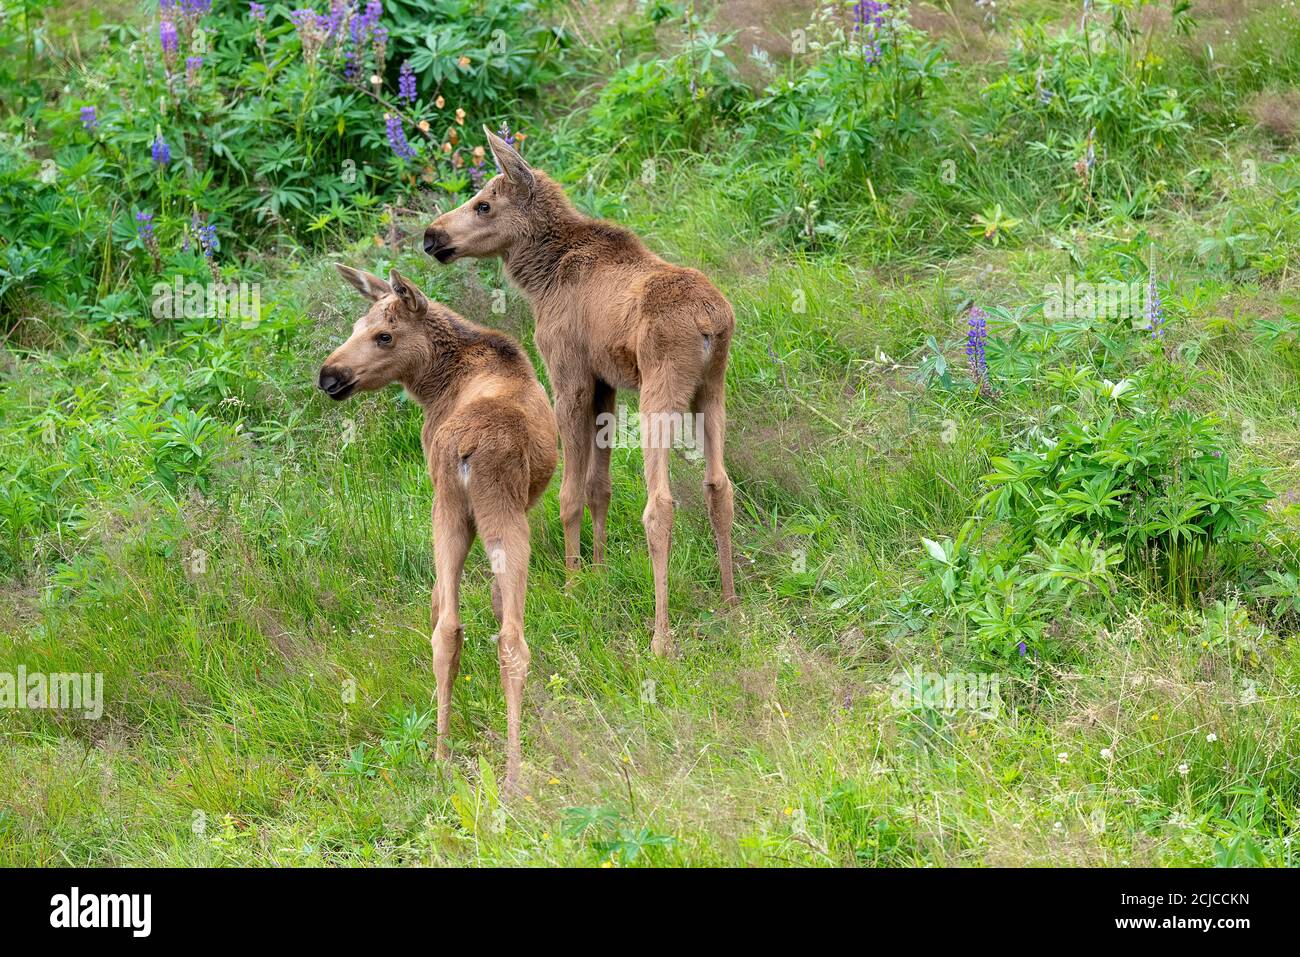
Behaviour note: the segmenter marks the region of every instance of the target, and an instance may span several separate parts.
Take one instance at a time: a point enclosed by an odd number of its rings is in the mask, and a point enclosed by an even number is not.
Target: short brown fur
[[[616,389],[640,390],[641,433],[648,498],[643,518],[654,574],[656,608],[653,650],[665,654],[671,647],[667,610],[667,572],[673,514],[669,477],[669,443],[651,441],[659,429],[644,427],[649,417],[694,412],[699,418],[705,461],[705,496],[719,557],[722,595],[727,604],[735,603],[731,550],[733,491],[723,463],[725,427],[725,373],[735,320],[729,303],[700,271],[669,264],[648,250],[630,230],[579,214],[553,179],[527,165],[515,150],[488,130],[489,142],[501,171],[468,203],[439,217],[425,232],[425,250],[444,263],[463,257],[500,257],[510,278],[528,296],[536,319],[535,339],[545,361],[555,399],[565,463],[560,496],[568,568],[579,567],[580,533],[584,504],[593,514],[593,562],[603,564],[610,489],[610,449],[597,442],[597,416],[614,411]]]
[[[530,545],[526,514],[547,487],[557,464],[555,415],[527,357],[518,344],[502,333],[475,325],[439,303],[432,302],[394,270],[388,280],[339,265],[341,274],[373,304],[355,324],[350,338],[329,356],[321,370],[319,386],[337,400],[399,381],[424,409],[422,444],[435,494],[432,515],[436,578],[432,596],[432,645],[437,694],[437,757],[446,759],[451,697],[463,646],[463,629],[459,616],[459,587],[466,556],[476,534],[482,539],[493,569],[493,604],[501,629],[497,640],[500,671],[507,704],[507,788],[517,789],[521,763],[520,732],[523,689],[531,656],[522,629]]]

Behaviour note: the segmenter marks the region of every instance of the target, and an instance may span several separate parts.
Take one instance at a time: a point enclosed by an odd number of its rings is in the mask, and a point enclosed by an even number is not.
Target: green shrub
[[[1048,184],[1065,214],[1092,213],[1102,203],[1124,203],[1131,214],[1144,215],[1159,199],[1158,182],[1169,177],[1173,166],[1188,158],[1189,109],[1177,88],[1163,81],[1159,60],[1150,51],[1149,39],[1122,28],[1108,30],[1092,19],[1085,30],[1071,29],[1050,35],[1039,25],[1019,30],[1005,69],[985,88],[972,129],[986,145],[1020,158],[1007,166],[1014,170],[1016,186],[1039,195]]]
[[[929,594],[967,624],[970,646],[978,658],[1004,661],[1052,654],[1052,627],[1082,602],[1110,601],[1113,574],[1124,574],[1171,601],[1185,604],[1218,589],[1260,549],[1266,518],[1265,505],[1273,496],[1260,469],[1231,467],[1229,447],[1215,419],[1178,406],[1197,378],[1194,370],[1165,354],[1163,323],[1150,331],[1133,328],[1142,318],[1037,317],[1028,310],[987,310],[1000,332],[968,350],[987,357],[987,370],[973,365],[974,389],[961,386],[948,365],[920,379],[929,387],[974,397],[975,409],[992,398],[1023,408],[1028,422],[1015,443],[990,459],[994,469],[983,479],[989,486],[957,538],[925,542]],[[1111,255],[1123,260],[1127,244],[1117,244]],[[931,341],[931,351],[941,359],[941,347]]]
[[[992,517],[1007,524],[1013,544],[1023,545],[1035,539],[1059,541],[1072,532],[1120,546],[1128,571],[1142,574],[1172,597],[1187,600],[1196,595],[1216,566],[1218,553],[1252,541],[1265,516],[1263,506],[1272,495],[1257,470],[1233,472],[1214,420],[1184,411],[1169,413],[1147,409],[1128,411],[1116,407],[1102,411],[1100,415],[1068,421],[1051,439],[994,458],[995,471],[985,478],[993,487],[984,500]]]
[[[720,124],[733,122],[750,91],[740,81],[725,49],[732,38],[691,31],[676,54],[631,64],[616,71],[604,85],[591,111],[589,141],[593,154],[603,157],[610,152],[615,163],[626,174],[638,173],[641,162],[674,151],[700,152],[715,136]]]
[[[925,33],[910,26],[905,6],[894,6],[859,24],[837,19],[822,24],[824,35],[811,66],[791,69],[786,77],[770,85],[761,96],[746,107],[742,137],[750,160],[758,165],[757,178],[767,225],[804,244],[815,246],[827,238],[839,238],[844,234],[843,217],[865,204],[864,185],[885,183],[907,149],[934,124],[933,99],[950,67]]]
[[[201,0],[166,0],[143,26],[121,25],[120,45],[96,58],[53,106],[33,106],[30,124],[10,118],[11,135],[0,143],[0,215],[16,226],[0,244],[0,315],[13,313],[24,288],[59,303],[67,313],[86,314],[97,300],[101,327],[137,331],[151,326],[147,290],[178,275],[224,282],[240,275],[231,257],[283,242],[324,245],[372,228],[385,202],[396,203],[424,184],[458,201],[490,167],[481,149],[480,121],[502,119],[550,75],[559,40],[537,22],[537,7],[528,3],[489,4],[467,0],[393,0],[385,6],[335,0],[324,10]],[[19,40],[8,21],[0,25],[0,49]]]

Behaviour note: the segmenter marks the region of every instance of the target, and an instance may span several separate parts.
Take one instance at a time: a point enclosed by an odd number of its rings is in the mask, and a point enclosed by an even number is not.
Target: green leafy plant
[[[607,806],[573,807],[565,809],[563,828],[566,836],[584,838],[594,850],[604,857],[615,857],[624,865],[632,864],[656,849],[671,847],[676,841],[670,836],[656,832],[646,826],[636,827],[628,824],[619,809]]]
[[[1130,416],[1112,408],[1089,420],[1067,422],[1052,441],[993,458],[994,470],[985,477],[992,487],[982,503],[996,519],[1006,522],[1013,540],[1026,543],[1036,537],[1058,540],[1073,529],[1121,545],[1128,569],[1141,572],[1175,599],[1191,600],[1214,568],[1216,553],[1250,542],[1264,518],[1263,504],[1272,496],[1258,470],[1233,474],[1214,421],[1185,412],[1166,415],[1144,410]]]

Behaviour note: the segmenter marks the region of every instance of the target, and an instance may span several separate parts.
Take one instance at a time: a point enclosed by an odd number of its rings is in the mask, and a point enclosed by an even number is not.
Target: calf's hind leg
[[[729,605],[736,604],[732,558],[732,528],[734,516],[734,489],[724,466],[724,442],[726,422],[724,386],[720,381],[716,384],[707,384],[702,387],[695,403],[695,409],[700,418],[700,432],[703,438],[705,465],[704,489],[707,509],[718,555],[723,603]]]
[[[606,519],[611,498],[610,460],[613,440],[613,427],[611,418],[615,413],[616,389],[604,382],[597,379],[593,395],[593,447],[587,470],[586,483],[586,501],[592,517],[593,535],[593,565],[601,565],[605,563]]]
[[[647,495],[643,521],[653,573],[655,600],[655,621],[651,649],[658,656],[672,653],[672,642],[668,613],[668,571],[674,508],[670,485],[669,462],[672,445],[679,440],[681,413],[687,408],[689,395],[680,376],[664,363],[654,368],[642,359],[643,381],[640,406],[640,429]]]
[[[432,635],[433,662],[437,699],[437,757],[445,760],[449,755],[448,736],[452,693],[458,672],[463,642],[463,629],[459,616],[459,588],[465,561],[474,533],[467,510],[461,502],[448,502],[448,495],[438,494],[435,499],[433,513],[436,590],[433,612],[435,619]]]
[[[521,761],[521,729],[523,694],[530,661],[530,652],[524,636],[523,617],[530,549],[528,524],[522,508],[516,512],[479,517],[480,532],[492,567],[495,588],[500,594],[500,631],[498,637],[498,659],[507,712],[507,764],[505,787],[508,792],[518,793]]]

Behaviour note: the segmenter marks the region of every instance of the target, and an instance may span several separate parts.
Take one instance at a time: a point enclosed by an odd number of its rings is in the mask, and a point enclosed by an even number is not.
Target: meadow
[[[402,0],[305,8],[218,0],[0,3],[0,865],[235,866],[1295,866],[1300,819],[1300,275],[1300,10],[1294,0],[1029,0],[862,3]],[[510,132],[528,162],[555,175],[582,210],[628,225],[665,259],[703,269],[734,305],[727,463],[735,488],[736,609],[723,610],[697,458],[675,453],[671,610],[678,655],[655,658],[640,449],[615,448],[607,566],[566,576],[555,480],[532,518],[522,797],[500,794],[505,731],[487,558],[474,546],[463,586],[464,645],[448,763],[434,761],[428,605],[433,573],[420,411],[397,387],[336,406],[316,390],[317,370],[363,309],[332,263],[405,276],[469,318],[519,337],[545,381],[527,304],[492,261],[440,266],[419,248],[423,226],[495,173],[481,126]],[[102,674],[102,716],[6,701],[3,674]]]

